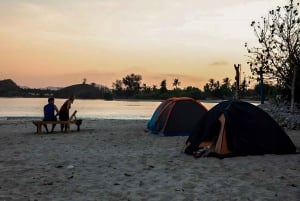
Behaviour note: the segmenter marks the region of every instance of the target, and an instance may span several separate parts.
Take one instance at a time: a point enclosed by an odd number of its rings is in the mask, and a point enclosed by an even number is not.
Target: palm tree
[[[173,85],[176,90],[180,84],[181,84],[178,78],[175,78],[173,82]]]

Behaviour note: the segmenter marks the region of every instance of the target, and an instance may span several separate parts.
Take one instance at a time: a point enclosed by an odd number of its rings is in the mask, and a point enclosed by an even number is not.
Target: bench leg
[[[42,129],[41,130],[42,125],[40,124],[38,124],[37,127],[37,133],[40,134]]]
[[[51,123],[53,122],[49,123],[50,122],[45,123],[41,122],[43,123],[34,123],[34,124],[36,127],[36,132],[37,134],[41,134],[42,133],[42,129],[43,125],[46,129],[46,130],[48,134],[47,123],[50,124],[52,123],[52,127],[51,131],[52,133],[54,129],[56,125],[56,124],[60,124],[59,122]],[[61,125],[62,132],[66,132],[66,133],[70,132],[71,129],[70,128],[71,122],[67,123],[64,124],[62,122]],[[77,122],[75,123],[77,126],[77,131],[80,131],[80,128],[81,122]]]
[[[66,127],[66,132],[69,133],[70,131],[70,123],[66,124],[67,128]]]
[[[80,125],[81,123],[77,121],[76,120],[75,124],[77,127],[77,131],[80,131]]]

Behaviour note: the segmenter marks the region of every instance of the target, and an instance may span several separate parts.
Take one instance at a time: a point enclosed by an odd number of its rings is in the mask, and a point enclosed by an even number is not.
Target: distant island
[[[94,84],[77,84],[58,89],[56,90],[48,88],[46,89],[41,89],[23,88],[17,85],[13,80],[9,79],[4,79],[6,80],[0,80],[0,97],[48,97],[53,96],[57,98],[68,98],[69,96],[74,95],[79,99],[112,99],[112,94],[111,90],[106,87],[102,86],[98,86]]]

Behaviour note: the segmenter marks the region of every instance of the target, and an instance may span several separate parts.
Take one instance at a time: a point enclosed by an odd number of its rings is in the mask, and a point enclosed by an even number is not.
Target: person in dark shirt
[[[68,121],[70,117],[69,115],[69,111],[71,107],[71,103],[72,105],[74,101],[74,96],[71,96],[71,97],[67,99],[61,107],[59,111],[59,119],[62,121]],[[67,132],[68,126],[67,124],[61,124],[61,132],[65,131],[66,132]]]
[[[54,99],[55,98],[52,97],[48,98],[48,105],[47,103],[44,107],[44,116],[43,121],[57,121],[57,117],[56,116],[58,115],[58,111],[59,112],[57,107],[54,103]],[[53,134],[54,129],[56,125],[57,124],[52,124],[51,134],[52,132]],[[47,133],[49,133],[48,128],[46,124],[44,124],[45,130],[46,128]],[[56,111],[56,115],[55,113]]]

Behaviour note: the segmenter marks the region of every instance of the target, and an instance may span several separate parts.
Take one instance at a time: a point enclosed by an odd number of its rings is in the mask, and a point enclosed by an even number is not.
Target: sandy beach
[[[53,134],[35,134],[35,128],[30,120],[0,120],[0,201],[23,200],[29,201],[70,200],[86,201],[91,200],[102,200],[159,201],[182,200],[186,201],[203,200],[276,200],[280,201],[285,200],[293,201],[300,200],[300,155],[274,155],[254,156],[227,158],[222,160],[215,158],[197,158],[181,153],[184,144],[187,137],[164,137],[153,135],[145,131],[147,120],[84,120],[80,132],[73,131],[67,134],[63,134],[57,131]],[[300,131],[290,130],[288,134],[296,146],[300,148]]]

